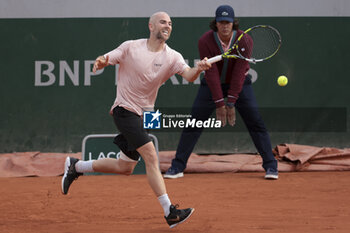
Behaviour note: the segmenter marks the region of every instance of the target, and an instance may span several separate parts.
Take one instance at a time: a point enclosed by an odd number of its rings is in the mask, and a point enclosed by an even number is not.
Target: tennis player
[[[170,36],[172,31],[172,22],[168,14],[164,12],[157,12],[150,17],[148,27],[149,27],[150,35],[148,39],[130,40],[123,43],[111,52],[97,58],[93,67],[93,73],[109,65],[119,64],[117,95],[110,112],[120,133],[113,142],[121,148],[120,159],[113,159],[107,158],[98,160],[84,161],[79,161],[78,159],[67,157],[65,164],[65,171],[62,180],[62,193],[66,195],[73,181],[85,172],[94,172],[113,173],[131,175],[141,155],[145,163],[147,176],[149,184],[157,197],[161,206],[163,207],[165,219],[171,228],[185,221],[193,212],[194,208],[178,209],[178,205],[173,205],[170,200],[167,194],[165,184],[159,168],[158,159],[155,148],[147,132],[143,127],[142,115],[144,111],[148,111],[153,109],[159,87],[174,74],[179,74],[190,82],[194,81],[202,71],[209,69],[211,67],[206,58],[198,62],[196,67],[190,68],[185,62],[181,54],[169,47],[166,43]]]

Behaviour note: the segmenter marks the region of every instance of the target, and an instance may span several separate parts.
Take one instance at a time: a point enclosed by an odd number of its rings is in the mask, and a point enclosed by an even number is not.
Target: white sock
[[[163,195],[158,197],[158,200],[160,204],[163,208],[164,212],[164,216],[167,217],[170,213],[170,207],[171,203],[169,199],[168,194],[163,194]]]
[[[79,173],[94,172],[92,165],[94,160],[84,161],[79,160],[75,165],[76,171]]]

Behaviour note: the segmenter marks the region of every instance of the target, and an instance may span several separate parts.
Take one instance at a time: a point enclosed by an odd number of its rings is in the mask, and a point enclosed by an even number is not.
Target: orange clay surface
[[[235,173],[185,174],[184,178],[173,180],[166,180],[168,193],[173,203],[179,203],[181,208],[194,207],[195,211],[188,221],[172,229],[168,227],[163,217],[163,212],[148,184],[146,175],[118,176],[84,176],[75,181],[71,187],[68,195],[62,195],[60,189],[61,177],[44,177],[0,178],[0,233],[92,233],[141,232],[145,233],[162,232],[207,232],[224,233],[228,232],[245,233],[265,232],[294,233],[350,232],[350,172],[306,172],[280,173],[280,179],[276,181],[264,180],[262,172],[254,173]]]

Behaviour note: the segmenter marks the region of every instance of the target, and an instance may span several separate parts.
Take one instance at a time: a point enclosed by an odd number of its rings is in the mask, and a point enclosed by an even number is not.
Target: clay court
[[[0,0],[1,54],[0,97],[0,233],[350,233],[350,90],[349,68],[350,53],[347,44],[350,37],[350,0],[273,1],[245,0],[232,1],[188,0],[167,1],[161,0],[142,1],[138,0],[119,1],[105,0],[46,1],[40,0]],[[71,185],[67,196],[61,193],[61,182],[66,156],[84,160],[117,157],[119,151],[112,139],[119,133],[109,113],[116,97],[116,87],[125,105],[150,110],[154,103],[154,110],[162,114],[158,128],[150,131],[156,138],[152,139],[158,151],[160,170],[164,173],[170,166],[181,137],[183,119],[188,118],[196,98],[207,75],[203,74],[192,83],[178,74],[186,75],[179,64],[184,62],[170,48],[178,52],[190,67],[195,67],[203,54],[199,49],[199,39],[211,29],[210,24],[216,17],[216,8],[223,3],[234,7],[233,29],[245,30],[256,25],[270,25],[280,32],[282,44],[278,52],[269,60],[248,66],[241,62],[229,62],[225,59],[222,65],[215,65],[206,85],[214,86],[212,99],[220,105],[223,97],[232,96],[225,103],[243,99],[245,94],[240,88],[251,81],[258,108],[270,134],[274,154],[278,162],[279,180],[265,180],[261,157],[246,125],[247,119],[237,110],[236,126],[223,128],[207,127],[195,147],[186,167],[184,178],[165,181],[170,200],[181,208],[195,207],[193,215],[185,222],[170,229],[163,216],[163,210],[148,183],[143,160],[138,164],[141,174],[126,175],[83,175]],[[171,30],[159,30],[164,37],[160,43],[169,38],[164,52],[172,53],[170,61],[156,49],[145,46],[155,59],[144,59],[148,53],[131,53],[132,61],[126,65],[124,58],[110,60],[111,66],[92,72],[96,58],[118,47],[127,41],[149,38],[150,16],[159,11],[167,12],[172,19]],[[233,45],[239,33],[235,33],[227,42],[228,34],[222,38],[214,36],[221,52]],[[277,81],[280,76],[288,77],[288,85],[280,86]],[[221,84],[227,84],[228,91],[220,91]],[[132,84],[123,90],[123,82]],[[237,52],[249,51],[246,46]],[[325,36],[325,29],[330,33],[331,37]],[[261,43],[254,41],[254,49]],[[260,132],[264,127],[255,127]],[[130,88],[129,95],[124,95]]]
[[[284,172],[280,174],[280,179],[276,181],[264,180],[262,172],[220,173],[197,173],[185,174],[185,178],[165,181],[172,201],[180,204],[180,207],[195,207],[195,212],[189,220],[173,229],[169,229],[162,216],[162,211],[147,182],[145,175],[119,176],[82,176],[72,186],[67,196],[62,195],[60,189],[61,177],[42,177],[0,178],[0,232],[4,233],[41,232],[60,233],[125,232],[268,232],[318,232],[350,232],[350,188],[349,183],[350,171],[341,172]]]

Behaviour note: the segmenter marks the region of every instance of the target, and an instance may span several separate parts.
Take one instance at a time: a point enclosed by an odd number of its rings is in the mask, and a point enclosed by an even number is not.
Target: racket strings
[[[274,54],[278,49],[280,42],[280,38],[278,33],[274,30],[270,28],[266,27],[260,27],[253,30],[252,29],[250,34],[253,39],[254,43],[254,48],[251,56],[257,59],[263,59],[268,57]]]
[[[281,41],[279,33],[273,29],[268,27],[256,27],[251,30],[247,33],[244,34],[239,43],[237,51],[241,54],[240,55],[246,58],[256,60],[269,58],[277,52],[280,46]]]
[[[239,40],[237,50],[238,53],[245,58],[247,58],[249,59],[253,57],[254,59],[254,53],[253,55],[254,49],[253,40],[250,34],[244,34],[242,38]]]

